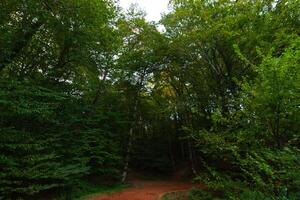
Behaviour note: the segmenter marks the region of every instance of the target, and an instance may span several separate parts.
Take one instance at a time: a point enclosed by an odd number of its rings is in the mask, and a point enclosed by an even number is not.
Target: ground
[[[138,176],[134,176],[132,175],[129,179],[129,183],[133,186],[120,192],[110,194],[106,194],[92,197],[87,200],[157,200],[165,194],[170,192],[181,191],[185,191],[191,189],[192,187],[203,188],[205,187],[200,184],[195,185],[188,181],[183,181],[188,179],[182,178],[185,177],[187,173],[187,168],[182,168],[175,173],[173,177],[167,180],[145,180]]]
[[[156,200],[164,194],[168,192],[178,191],[182,191],[187,190],[193,187],[193,184],[187,182],[169,181],[155,181],[139,180],[135,180],[133,183],[133,187],[124,190],[120,192],[109,194],[97,196],[91,198],[88,200]]]

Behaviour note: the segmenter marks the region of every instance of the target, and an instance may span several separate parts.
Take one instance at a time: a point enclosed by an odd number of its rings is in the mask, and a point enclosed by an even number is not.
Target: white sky
[[[120,0],[120,3],[121,7],[125,9],[125,10],[129,8],[129,7],[132,3],[136,3],[143,9],[141,10],[145,10],[147,14],[146,19],[149,21],[154,21],[158,22],[161,18],[161,13],[167,12],[168,10],[168,4],[169,0]]]

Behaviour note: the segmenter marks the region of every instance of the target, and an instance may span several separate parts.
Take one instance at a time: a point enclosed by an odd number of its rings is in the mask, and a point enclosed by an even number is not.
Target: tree
[[[299,47],[299,38],[297,38],[285,51],[280,57],[273,57],[272,52],[265,56],[261,64],[256,67],[257,76],[253,83],[245,83],[244,86],[246,94],[244,103],[247,108],[248,118],[249,116],[249,122],[255,125],[255,129],[259,131],[257,134],[264,134],[260,136],[267,138],[275,145],[279,148],[286,145],[297,133],[299,129],[298,125],[299,123],[299,109],[297,109],[298,104],[297,99],[299,99]]]
[[[124,160],[125,163],[122,178],[123,183],[126,180],[132,148],[134,137],[134,133],[138,127],[142,125],[142,120],[143,116],[140,111],[141,103],[141,99],[143,98],[143,94],[148,92],[150,86],[149,84],[155,70],[159,68],[156,52],[159,47],[157,42],[162,40],[162,36],[157,30],[154,24],[148,23],[145,20],[143,12],[132,6],[128,14],[128,18],[121,19],[119,22],[119,27],[123,40],[123,45],[120,49],[119,54],[118,65],[121,74],[118,76],[121,77],[119,82],[126,91],[127,102],[129,105],[129,114],[128,118],[130,122],[127,142],[125,149]]]

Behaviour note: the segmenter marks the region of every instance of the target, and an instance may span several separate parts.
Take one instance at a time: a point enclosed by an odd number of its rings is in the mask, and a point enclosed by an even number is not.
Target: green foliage
[[[69,95],[33,85],[29,83],[16,81],[2,81],[1,84],[1,151],[0,155],[1,159],[0,165],[2,169],[0,175],[1,179],[0,183],[1,187],[0,194],[5,197],[13,199],[28,196],[32,196],[44,190],[72,185],[81,177],[87,174],[102,175],[112,178],[118,174],[118,164],[120,159],[119,152],[115,138],[109,130],[102,125],[104,116],[97,115],[96,121],[83,116],[85,107],[78,108],[76,105],[85,103]]]
[[[175,115],[181,124],[186,135],[192,140],[197,151],[197,158],[201,163],[201,172],[197,178],[202,181],[211,189],[226,199],[267,199],[294,198],[297,192],[299,175],[299,110],[299,63],[299,19],[292,18],[299,10],[299,1],[233,1],[221,0],[219,1],[171,1],[174,10],[164,17],[162,21],[166,28],[166,35],[170,41],[169,46],[167,70],[170,80],[165,81],[165,85],[170,85],[174,92],[172,96],[165,95],[169,102],[168,106],[173,107]]]
[[[161,199],[162,200],[178,200],[187,199],[188,197],[188,191],[182,191],[180,192],[171,192],[164,195]]]
[[[298,40],[295,40],[282,56],[277,58],[267,57],[263,59],[262,64],[257,67],[257,77],[252,83],[244,83],[241,101],[242,109],[236,113],[232,113],[231,118],[226,118],[216,115],[215,119],[215,127],[209,131],[202,131],[194,134],[193,137],[198,148],[204,156],[207,173],[201,175],[200,180],[204,181],[212,189],[218,191],[224,191],[225,198],[250,199],[277,199],[276,196],[281,195],[283,199],[292,199],[297,198],[299,185],[300,163],[299,157],[300,153],[298,146],[299,140],[298,136],[299,134],[299,110],[297,107],[297,101],[299,93],[299,69],[296,64],[299,64],[299,57]],[[244,188],[250,188],[254,191],[244,191]],[[224,132],[224,125],[228,127]]]
[[[106,94],[106,99],[101,104],[96,100],[101,93],[94,91],[101,85],[99,77],[103,76],[105,65],[111,58],[109,54],[116,45],[111,43],[113,35],[113,20],[116,16],[114,3],[110,1],[52,1],[2,1],[0,10],[1,14],[0,29],[0,133],[0,169],[0,199],[34,199],[42,192],[46,191],[63,190],[69,191],[84,176],[93,175],[101,177],[102,181],[115,178],[119,175],[120,155],[119,140],[115,139],[121,126],[121,112],[116,113],[111,107],[118,107],[119,103],[110,104],[108,98],[118,98],[110,92]]]
[[[80,162],[66,158],[62,161],[64,155],[59,152],[60,142],[61,138],[64,133],[62,121],[57,115],[59,109],[62,109],[65,103],[73,103],[63,93],[57,93],[41,87],[35,87],[24,82],[12,81],[2,81],[1,84],[1,144],[1,179],[0,183],[1,187],[0,195],[14,199],[24,195],[31,196],[41,191],[64,186],[83,174],[89,171],[84,162]]]
[[[300,137],[300,116],[299,101],[300,97],[299,0],[250,0],[238,1],[226,0],[170,1],[171,11],[163,17],[160,23],[165,26],[165,31],[157,31],[157,24],[145,21],[145,13],[134,7],[122,15],[114,0],[63,0],[59,1],[31,0],[26,1],[1,0],[0,8],[0,199],[36,199],[42,192],[65,191],[66,198],[72,198],[72,189],[94,192],[93,186],[81,182],[83,178],[97,178],[99,182],[119,182],[121,170],[128,171],[128,166],[137,170],[167,173],[182,163],[190,163],[193,172],[201,171],[194,180],[203,181],[212,192],[192,191],[191,198],[260,199],[299,199],[300,177]]]
[[[206,200],[217,200],[219,199],[213,196],[213,195],[208,192],[201,190],[197,189],[193,189],[189,191],[189,199],[192,200],[197,200],[201,199]]]
[[[72,193],[72,197],[75,199],[82,200],[93,197],[93,196],[97,195],[104,194],[121,191],[123,189],[129,186],[126,185],[117,183],[112,185],[101,185],[92,183],[88,181],[82,180],[78,183],[78,185],[73,189]],[[55,200],[61,200],[65,199],[63,196],[61,197],[55,198]]]
[[[299,78],[300,71],[299,64],[300,60],[299,37],[297,39],[293,41],[288,49],[279,57],[274,57],[269,54],[268,56],[264,57],[262,62],[256,69],[258,76],[252,83],[244,83],[243,86],[245,92],[245,96],[243,96],[243,103],[246,107],[246,114],[248,115],[249,123],[253,124],[253,128],[261,132],[256,135],[260,137],[265,137],[262,135],[257,135],[263,132],[266,137],[273,137],[271,140],[275,142],[279,147],[293,138],[296,138],[299,133],[299,127],[300,115],[298,107],[299,92],[300,76]]]

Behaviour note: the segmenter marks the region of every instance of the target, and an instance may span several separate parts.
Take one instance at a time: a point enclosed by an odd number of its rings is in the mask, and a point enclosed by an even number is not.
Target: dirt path
[[[193,187],[194,186],[190,183],[181,182],[175,181],[145,181],[137,180],[133,182],[133,187],[120,192],[104,195],[102,195],[90,198],[89,200],[158,200],[161,195],[168,192],[181,191],[187,190]],[[202,186],[198,184],[198,187],[202,188]]]

